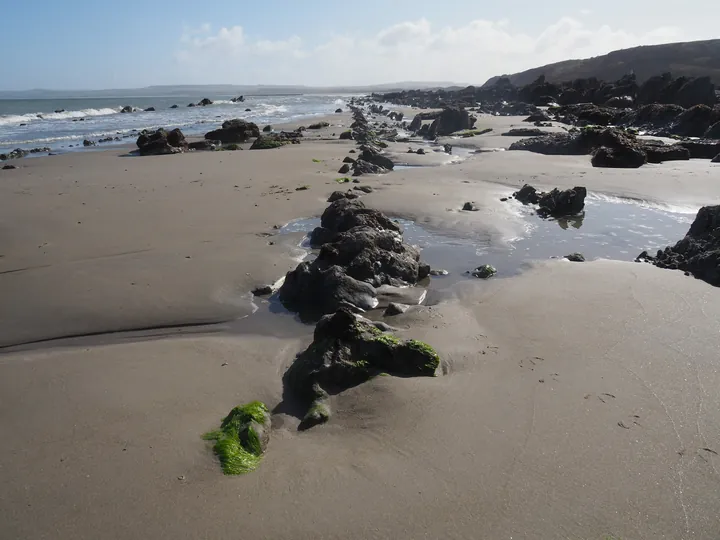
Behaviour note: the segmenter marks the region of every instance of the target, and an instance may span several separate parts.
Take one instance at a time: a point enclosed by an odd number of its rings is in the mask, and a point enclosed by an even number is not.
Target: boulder
[[[358,161],[362,160],[380,167],[384,169],[391,170],[394,168],[394,164],[391,159],[373,150],[366,148],[360,155]]]
[[[357,191],[360,191],[366,194],[372,193],[374,191],[372,187],[370,186],[362,185],[364,186],[355,186],[353,189]]]
[[[687,149],[690,153],[690,157],[694,159],[713,159],[720,151],[720,140],[705,140],[702,139],[698,140],[688,140],[677,143],[677,146]]]
[[[497,271],[492,265],[486,264],[478,267],[474,269],[471,273],[472,276],[478,278],[483,279],[487,279],[495,275],[496,275]]]
[[[178,107],[178,105],[176,104],[174,104],[169,108],[173,109],[177,109]]]
[[[300,403],[305,413],[299,429],[306,429],[318,424],[327,422],[330,417],[329,396],[358,385],[381,373],[388,373],[403,377],[416,376],[434,376],[440,365],[440,357],[429,345],[415,340],[402,341],[378,328],[379,324],[353,314],[350,310],[342,308],[331,314],[326,315],[317,323],[312,344],[298,356],[283,376],[284,397]]]
[[[83,140],[83,146],[86,147],[95,146],[96,144],[96,143],[87,139]]]
[[[609,148],[604,146],[597,149],[593,155],[591,162],[594,167],[611,168],[639,168],[647,162],[647,154],[641,149],[635,146],[615,148]]]
[[[196,150],[207,151],[215,150],[220,143],[218,142],[206,140],[202,140],[200,141],[192,142],[188,144],[188,148],[192,150]]]
[[[409,131],[414,132],[416,132],[421,128],[422,124],[422,119],[420,115],[416,115],[413,119],[408,127]]]
[[[160,128],[154,132],[145,130],[141,132],[136,142],[140,155],[157,155],[174,154],[182,152],[182,148],[171,145],[168,139],[168,132],[162,128]]]
[[[249,138],[260,137],[260,131],[257,125],[254,123],[239,119],[234,119],[223,122],[222,128],[209,132],[205,134],[205,139],[219,141],[224,144],[229,143],[239,143],[246,142]]]
[[[198,106],[205,106],[212,105],[213,103],[213,101],[207,98],[203,98],[198,104]]]
[[[538,215],[545,216],[559,217],[566,216],[575,215],[581,212],[584,208],[584,201],[587,194],[586,187],[575,187],[571,189],[561,190],[556,188],[549,192],[540,195],[538,203]]]
[[[392,302],[388,304],[383,316],[393,316],[400,315],[406,312],[410,307],[409,305],[398,303]]]
[[[688,160],[690,159],[690,152],[688,149],[678,145],[666,145],[662,144],[656,145],[650,145],[646,143],[642,146],[646,154],[648,163],[660,163],[665,161]]]
[[[153,107],[149,107],[145,109],[144,108],[144,112],[155,112],[156,109]]]
[[[675,118],[671,124],[663,130],[669,134],[678,135],[685,137],[702,137],[711,126],[720,121],[720,107],[712,108],[706,105],[697,105],[684,111]]]
[[[187,106],[189,108],[194,107],[197,105],[194,103],[189,103]]]
[[[342,132],[339,137],[340,140],[351,140],[354,138],[353,135],[352,131],[348,130],[343,132]]]
[[[277,135],[264,135],[258,136],[251,146],[249,150],[268,149],[273,149],[278,148],[290,143],[290,141],[279,134]]]
[[[132,106],[123,106],[120,112],[123,113],[132,113],[133,111],[133,110]]]
[[[267,296],[272,294],[273,290],[271,286],[270,285],[267,285],[263,286],[259,286],[252,290],[252,294],[256,296]]]
[[[341,113],[343,112],[342,108],[339,108],[335,110],[335,113]]]
[[[331,126],[328,122],[324,121],[321,122],[315,123],[309,125],[308,128],[309,129],[313,130],[317,130]]]
[[[479,208],[472,202],[465,202],[462,208],[463,211],[479,211]]]
[[[327,202],[331,203],[341,199],[357,199],[358,195],[349,191],[345,192],[341,191],[335,191],[328,197]]]
[[[550,116],[546,112],[542,110],[537,110],[539,111],[533,113],[523,120],[525,122],[546,122],[551,120]]]
[[[720,139],[720,120],[710,126],[703,135],[703,138],[710,139]]]
[[[263,129],[262,131],[265,133],[272,132],[273,129],[271,125],[266,125]]]
[[[344,163],[338,171],[341,174],[345,174],[349,172],[350,170],[350,165],[346,163]]]
[[[351,164],[355,163],[356,160],[347,156],[343,159],[343,163]]]
[[[232,98],[231,101],[231,102],[236,103],[244,102],[245,100],[244,96],[240,95],[242,96]]]
[[[585,262],[585,256],[580,253],[571,253],[573,254],[566,255],[564,258],[572,262]]]
[[[427,137],[431,139],[441,136],[446,136],[458,131],[472,129],[476,121],[475,117],[469,114],[468,110],[453,107],[444,109],[433,122],[429,129]]]
[[[713,163],[720,163],[720,153],[714,157],[711,161]]]
[[[537,204],[540,199],[539,195],[536,189],[532,186],[525,184],[519,191],[514,193],[513,196],[520,202],[525,205],[532,204]]]
[[[661,268],[675,269],[687,272],[715,286],[720,286],[720,206],[705,206],[700,209],[686,236],[674,245],[658,251],[656,256],[651,256],[645,251],[638,256],[638,260],[647,261]]]
[[[387,170],[380,166],[367,162],[362,159],[358,159],[353,165],[353,176],[359,176],[365,174],[381,174],[387,172]]]
[[[514,128],[502,134],[502,136],[518,136],[525,137],[542,136],[547,134],[547,132],[543,130],[536,128]]]
[[[3,170],[10,170],[17,169],[17,166],[11,164],[7,164],[2,167]]]
[[[188,148],[188,144],[183,133],[179,128],[176,128],[167,133],[167,142],[172,146],[177,148],[186,149]]]

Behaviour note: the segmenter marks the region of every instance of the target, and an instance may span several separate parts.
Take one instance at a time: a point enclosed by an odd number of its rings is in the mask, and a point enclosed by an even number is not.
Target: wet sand
[[[312,327],[293,326],[292,331],[210,332],[165,331],[163,339],[138,339],[130,333],[108,338],[105,332],[232,320],[252,313],[249,290],[274,281],[297,263],[299,235],[277,235],[273,226],[321,213],[351,142],[311,140],[277,150],[128,158],[116,150],[24,160],[0,177],[0,344],[5,346],[70,335],[100,333],[101,341],[47,342],[0,354],[0,429],[5,435],[0,451],[0,535],[4,538],[331,538],[718,538],[720,523],[720,382],[717,289],[678,273],[630,262],[543,262],[512,278],[453,284],[443,302],[389,320],[403,335],[432,343],[443,358],[443,374],[433,379],[378,378],[333,398],[334,415],[329,424],[299,434],[293,415],[276,414],[268,453],[257,473],[225,478],[201,434],[213,428],[234,405],[260,398],[273,408],[281,402],[281,374],[311,339]],[[720,196],[719,169],[704,161],[679,162],[628,171],[593,170],[587,157],[539,156],[520,151],[475,154],[459,164],[404,169],[379,177],[360,178],[376,190],[363,198],[367,204],[445,231],[503,244],[523,227],[522,218],[498,200],[526,181],[543,187],[585,185],[592,191],[682,206],[716,203]],[[479,147],[498,144],[481,136],[453,143]],[[521,119],[486,119],[500,130]],[[482,208],[478,213],[458,211],[470,199]]]

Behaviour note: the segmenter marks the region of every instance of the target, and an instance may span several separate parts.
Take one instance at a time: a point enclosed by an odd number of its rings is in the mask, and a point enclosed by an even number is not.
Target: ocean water
[[[246,96],[244,102],[232,104],[230,95],[149,97],[119,97],[60,99],[0,99],[0,154],[18,148],[50,147],[53,152],[62,152],[83,149],[82,140],[87,139],[95,141],[102,138],[120,137],[121,141],[99,145],[101,147],[111,144],[125,144],[134,142],[136,132],[145,129],[180,127],[186,135],[200,135],[219,126],[225,119],[242,118],[262,125],[299,120],[332,113],[339,107],[344,108],[352,95],[298,95]],[[215,103],[204,107],[186,107],[190,102],[197,103],[205,96]],[[137,110],[132,113],[119,113],[125,105]],[[155,107],[155,112],[142,112],[149,107]],[[179,105],[177,109],[169,108],[175,104]]]

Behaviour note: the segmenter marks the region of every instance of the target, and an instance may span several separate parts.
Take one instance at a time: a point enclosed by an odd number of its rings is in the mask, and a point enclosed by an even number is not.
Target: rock
[[[352,149],[351,149],[347,152],[352,154],[357,152],[355,151],[357,150]]]
[[[571,189],[559,190],[556,188],[549,192],[540,195],[538,213],[543,216],[551,216],[555,217],[575,215],[581,212],[584,208],[584,201],[587,194],[586,188],[577,186]]]
[[[183,133],[179,128],[176,128],[167,133],[167,142],[172,146],[177,148],[186,149],[188,148],[188,144]]]
[[[136,141],[140,155],[158,155],[173,154],[182,152],[181,148],[171,145],[168,140],[168,134],[164,129],[160,128],[154,132],[143,130]]]
[[[349,157],[345,157],[343,160],[343,163],[353,164],[357,160],[353,160],[355,159]]]
[[[144,108],[144,112],[155,112],[156,109],[153,107],[149,107],[145,109]]]
[[[36,153],[41,153],[50,152],[50,148],[48,147],[37,147],[29,150],[29,153],[33,154]],[[17,149],[13,152],[16,152],[20,149]]]
[[[281,147],[289,143],[288,139],[285,139],[278,135],[262,135],[257,138],[253,143],[250,148],[250,150],[265,149],[273,149]]]
[[[133,111],[133,110],[132,106],[124,106],[121,110],[120,112],[123,113],[132,113]]]
[[[448,144],[444,144],[443,146],[444,152],[448,154],[452,154],[452,145]]]
[[[254,123],[239,119],[234,119],[223,122],[221,129],[212,131],[205,134],[205,139],[219,141],[224,144],[231,143],[239,143],[246,142],[249,138],[260,137],[260,131],[258,126]]]
[[[391,170],[394,168],[394,164],[392,160],[388,157],[384,156],[379,153],[368,148],[362,151],[356,163],[362,160],[368,163],[375,165],[384,169]]]
[[[173,109],[177,109],[178,107],[178,105],[176,104],[174,104],[169,108]]]
[[[421,155],[425,155],[426,153],[426,152],[423,148],[419,148],[418,150],[417,148],[416,154]]]
[[[381,373],[388,373],[403,377],[416,376],[434,376],[440,365],[440,357],[429,345],[415,340],[402,341],[390,334],[384,333],[373,323],[343,308],[320,319],[315,328],[313,343],[299,355],[283,376],[284,395],[300,402],[307,411],[299,428],[306,429],[328,420],[330,416],[329,400],[328,396],[358,385]]]
[[[431,269],[429,275],[437,277],[441,276],[445,276],[449,275],[449,271],[442,269]]]
[[[688,140],[677,143],[677,145],[686,149],[690,152],[690,157],[694,159],[713,159],[720,151],[720,141],[716,140]]]
[[[96,143],[87,139],[83,140],[83,146],[88,147],[97,145],[96,144]]]
[[[308,125],[308,129],[315,130],[317,130],[331,126],[328,122],[324,121]]]
[[[604,128],[586,127],[565,133],[553,133],[542,136],[516,141],[510,145],[509,150],[524,150],[549,155],[581,155],[593,153],[597,149],[601,147],[616,149],[628,149],[641,147],[640,143],[634,135],[616,128]]]
[[[334,202],[340,199],[357,199],[358,195],[349,191],[345,192],[341,191],[334,191],[327,200],[327,202]]]
[[[28,155],[31,151],[24,150],[17,147],[16,149],[6,154],[0,154],[0,160],[5,161],[5,160],[22,158]]]
[[[479,208],[472,202],[465,202],[462,208],[463,211],[479,211]]]
[[[714,157],[711,161],[713,163],[720,163],[720,152],[718,155]]]
[[[188,148],[194,150],[206,151],[210,151],[215,150],[220,143],[218,141],[217,144],[213,141],[205,140],[200,141],[192,142],[188,144]]]
[[[658,251],[656,257],[650,256],[646,251],[640,254],[637,260],[647,261],[661,268],[675,269],[690,273],[714,286],[720,286],[720,206],[705,206],[700,209],[686,236],[673,246]]]
[[[632,107],[634,103],[632,96],[617,96],[611,98],[605,102],[605,107],[619,108],[619,109]]]
[[[649,145],[646,143],[643,148],[647,156],[648,163],[660,163],[665,161],[686,160],[690,160],[690,152],[688,149],[678,145],[666,145],[662,144],[658,145]]]
[[[382,167],[365,161],[359,158],[353,165],[353,175],[357,176],[365,174],[382,174],[388,171]]]
[[[250,108],[246,108],[245,111],[246,112],[251,112],[251,109]]]
[[[519,201],[523,204],[538,204],[540,198],[535,188],[531,186],[526,184],[519,191],[514,193],[513,196]]]
[[[366,194],[372,193],[374,191],[372,187],[370,186],[356,186],[352,188],[355,190],[360,191]]]
[[[66,112],[65,109],[56,109],[58,110],[53,111],[57,114]]]
[[[339,108],[335,110],[335,113],[341,113],[343,112],[342,108]]]
[[[269,409],[261,402],[256,401],[234,408],[223,420],[219,430],[213,431],[204,436],[205,440],[215,441],[214,450],[226,475],[237,475],[249,473],[257,469],[268,446],[271,430],[271,417]]]
[[[703,135],[703,138],[710,139],[720,139],[720,120],[710,126]]]
[[[416,132],[421,128],[422,124],[422,119],[420,115],[416,115],[413,119],[408,127],[408,130],[412,132]]]
[[[349,172],[350,170],[350,165],[346,163],[341,166],[341,168],[337,171],[341,174],[345,174]]]
[[[349,131],[342,132],[339,137],[340,140],[351,140],[354,138],[353,135],[352,131],[348,130]]]
[[[3,170],[10,170],[17,169],[17,166],[11,164],[7,164],[2,167]]]
[[[566,255],[564,258],[572,262],[585,262],[585,256],[580,253],[571,253],[573,254]]]
[[[262,131],[266,133],[269,132],[271,132],[273,129],[271,125],[266,125],[263,129]]]
[[[702,137],[711,126],[720,121],[720,107],[713,108],[706,105],[698,105],[686,110],[677,116],[672,123],[663,130],[669,134],[678,135],[685,137]]]
[[[391,302],[387,307],[384,313],[384,316],[394,316],[402,314],[406,312],[410,307],[409,305],[399,303]]]
[[[563,106],[556,110],[555,115],[558,120],[570,124],[580,126],[606,126],[617,123],[624,111],[606,107],[601,107],[594,104],[585,103]]]
[[[469,114],[467,110],[453,107],[443,109],[443,110],[433,122],[429,129],[428,138],[433,139],[440,136],[446,136],[458,131],[472,129],[476,121],[475,117]]]
[[[198,104],[198,106],[205,106],[212,105],[213,103],[213,101],[207,98],[203,98]]]
[[[242,96],[232,98],[231,101],[231,102],[236,103],[244,102],[245,100],[244,96],[240,95]]]
[[[478,278],[483,279],[487,279],[495,275],[497,271],[494,267],[488,264],[480,266],[475,269],[471,272],[472,276]]]
[[[268,285],[264,285],[266,286],[260,286],[253,289],[252,294],[256,296],[264,296],[271,295],[273,291],[272,287]]]
[[[523,120],[525,122],[546,122],[551,120],[551,119],[547,112],[542,110],[538,110]]]
[[[592,157],[591,162],[594,167],[611,168],[639,168],[647,162],[647,154],[638,147],[607,148],[603,146],[596,150]]]
[[[194,103],[189,103],[187,106],[189,108],[194,107],[197,105]]]
[[[518,136],[529,137],[546,135],[548,133],[540,129],[534,128],[514,128],[502,134],[502,136]]]

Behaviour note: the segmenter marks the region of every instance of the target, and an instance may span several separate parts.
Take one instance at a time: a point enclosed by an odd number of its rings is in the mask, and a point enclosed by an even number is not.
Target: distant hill
[[[508,76],[513,84],[521,86],[531,83],[539,76],[544,74],[549,82],[562,82],[580,78],[596,77],[601,80],[614,81],[633,70],[640,84],[650,77],[665,72],[671,72],[673,76],[710,76],[714,83],[720,87],[720,39],[702,41],[686,42],[648,46],[643,46],[615,51],[605,55],[581,60],[569,60],[535,68]],[[486,82],[485,86],[492,85],[500,77],[493,77]]]

